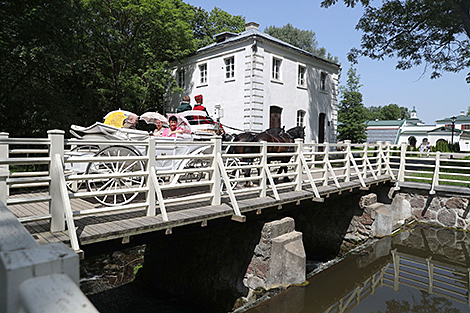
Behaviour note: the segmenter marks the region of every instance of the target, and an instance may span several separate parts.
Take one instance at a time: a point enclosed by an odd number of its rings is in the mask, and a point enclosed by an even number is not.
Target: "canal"
[[[310,271],[307,287],[292,287],[274,296],[272,294],[261,297],[259,303],[248,307],[237,309],[236,312],[260,313],[329,312],[452,312],[470,312],[469,287],[470,257],[470,233],[422,225],[417,225],[412,229],[403,231],[392,237],[386,237],[353,252],[341,260],[337,259],[322,263],[318,263],[313,260],[308,261]],[[143,245],[109,255],[101,254],[89,260],[82,268],[82,288],[100,312],[163,312],[167,313],[180,312],[186,313],[209,312],[203,308],[197,308],[178,299],[164,298],[148,289],[143,290],[135,283],[128,283],[141,262]],[[117,287],[109,289],[114,283]]]

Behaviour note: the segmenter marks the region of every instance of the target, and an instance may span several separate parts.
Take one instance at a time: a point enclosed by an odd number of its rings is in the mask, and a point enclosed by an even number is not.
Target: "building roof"
[[[405,121],[406,120],[375,120],[373,121],[367,121],[364,123],[368,126],[366,127],[385,127],[387,126],[391,127],[393,126],[397,127],[401,127]]]
[[[290,49],[302,54],[327,63],[335,66],[339,68],[340,65],[314,55],[311,53],[276,38],[265,33],[260,31],[256,28],[251,27],[238,34],[224,32],[215,36],[217,38],[221,38],[225,37],[225,40],[221,41],[217,40],[213,43],[201,48],[196,51],[196,54],[202,53],[210,50],[220,48],[225,46],[231,44],[248,39],[252,37],[260,38]]]
[[[459,116],[456,116],[455,123],[461,123],[466,122],[470,123],[470,116],[461,115],[457,115]],[[452,122],[450,116],[449,118],[445,118],[440,120],[436,120],[436,123],[447,123],[451,124]]]

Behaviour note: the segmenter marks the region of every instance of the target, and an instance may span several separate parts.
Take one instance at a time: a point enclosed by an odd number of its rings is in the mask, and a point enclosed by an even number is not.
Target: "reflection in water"
[[[407,312],[470,312],[469,286],[470,260],[468,252],[470,245],[470,234],[432,227],[417,226],[414,230],[381,240],[357,254],[351,256],[310,278],[308,288],[295,287],[249,311],[251,313],[265,313],[330,312],[376,312],[384,313]]]

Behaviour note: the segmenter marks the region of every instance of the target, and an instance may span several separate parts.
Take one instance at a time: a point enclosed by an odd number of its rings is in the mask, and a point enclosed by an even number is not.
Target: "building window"
[[[305,114],[305,111],[301,110],[298,110],[297,113],[297,119],[296,126],[304,127],[302,126],[306,125],[304,123]]]
[[[204,64],[199,65],[200,79],[199,81],[200,85],[207,84],[207,65],[206,63]]]
[[[234,77],[235,67],[234,62],[234,58],[233,56],[225,59],[224,58],[225,66],[225,79],[233,79]]]
[[[326,89],[327,74],[323,72],[321,72],[320,83],[320,90],[321,90],[325,91]]]
[[[306,67],[304,66],[299,65],[298,68],[298,83],[297,81],[298,86],[306,87]]]
[[[185,80],[185,74],[184,69],[181,69],[177,71],[177,81],[178,87],[183,88],[184,90]]]
[[[281,71],[280,73],[281,68],[281,64],[282,60],[277,58],[273,58],[272,69],[272,79],[277,80],[281,80]]]
[[[470,124],[462,124],[461,127],[462,130],[466,130],[470,129]]]

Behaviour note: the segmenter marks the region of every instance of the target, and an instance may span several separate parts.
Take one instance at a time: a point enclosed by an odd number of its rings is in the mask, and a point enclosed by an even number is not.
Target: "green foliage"
[[[140,114],[148,110],[162,111],[164,94],[177,87],[171,72],[172,65],[195,51],[201,43],[205,42],[216,33],[225,30],[238,31],[243,29],[244,19],[215,8],[209,15],[179,0],[71,0],[67,1],[51,0],[9,0],[0,2],[0,54],[2,58],[0,65],[0,114],[3,118],[1,131],[6,131],[15,137],[45,136],[47,130],[56,128],[67,130],[71,124],[88,125],[101,120],[107,112],[120,108]]]
[[[367,137],[366,134],[366,126],[364,123],[366,120],[366,112],[362,100],[362,95],[359,91],[360,86],[360,77],[356,72],[355,68],[351,67],[348,71],[348,77],[346,86],[341,86],[340,89],[342,100],[340,101],[338,113],[338,120],[340,123],[338,126],[338,140],[351,140],[352,143],[359,143],[364,142]]]
[[[201,8],[193,8],[195,14],[192,21],[192,25],[194,32],[194,36],[197,41],[197,46],[202,47],[214,42],[215,41],[214,36],[220,33],[225,32],[239,33],[245,30],[245,17],[238,15],[232,15],[216,7],[212,11],[208,12]]]
[[[384,0],[381,7],[372,7],[369,0],[343,0],[346,5],[352,7],[358,3],[362,3],[365,8],[364,14],[359,21],[356,28],[363,31],[361,47],[352,49],[348,56],[351,61],[355,61],[358,56],[365,56],[374,59],[382,59],[386,57],[398,58],[397,68],[403,70],[424,64],[426,69],[431,68],[431,78],[436,78],[440,76],[442,71],[455,72],[459,71],[470,66],[470,0],[441,0],[433,1],[411,0],[402,1],[398,0]],[[325,0],[321,4],[324,8],[335,4],[338,0]]]
[[[318,47],[318,43],[316,39],[316,33],[310,30],[301,30],[288,23],[282,27],[270,26],[265,29],[264,32],[274,37],[306,51],[311,53],[316,56],[320,57],[335,63],[339,62],[338,58],[326,52],[326,49],[322,47]]]
[[[406,107],[400,107],[396,104],[390,104],[385,106],[376,106],[378,107],[373,106],[365,108],[366,112],[367,120],[397,120],[401,119],[401,120],[410,118],[410,113]]]
[[[436,143],[435,147],[435,151],[446,152],[450,152],[450,146],[448,142],[443,140],[438,140]]]

